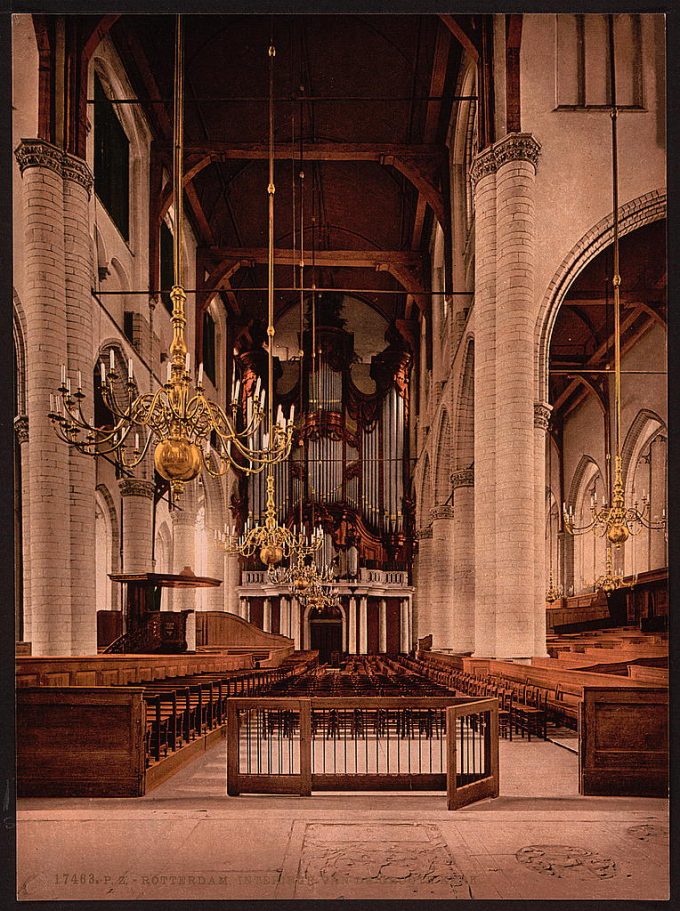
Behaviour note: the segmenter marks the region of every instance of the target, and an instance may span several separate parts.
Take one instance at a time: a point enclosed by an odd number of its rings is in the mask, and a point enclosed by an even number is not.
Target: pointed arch
[[[469,335],[465,342],[463,365],[456,400],[456,408],[455,427],[453,443],[453,470],[457,471],[471,468],[474,461],[474,366],[474,338]]]
[[[572,248],[563,260],[547,287],[540,308],[535,328],[535,353],[536,401],[549,401],[549,359],[551,338],[560,307],[572,283],[587,265],[613,241],[613,213],[608,213],[606,217],[593,226]],[[666,218],[666,190],[655,189],[622,205],[619,209],[619,235],[623,236],[648,224]]]
[[[417,499],[416,510],[419,517],[418,526],[421,528],[428,525],[430,520],[431,496],[430,460],[429,455],[426,453],[424,458],[419,488],[419,495]]]
[[[441,505],[449,501],[451,490],[450,482],[451,468],[451,440],[450,423],[447,409],[443,408],[440,416],[435,453],[434,472],[434,505]]]

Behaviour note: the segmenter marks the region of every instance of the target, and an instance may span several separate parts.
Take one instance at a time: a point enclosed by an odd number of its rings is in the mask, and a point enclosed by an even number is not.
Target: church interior
[[[662,14],[308,15],[21,15],[12,18],[14,491],[17,766],[17,897],[24,900],[119,899],[666,899],[668,895],[668,556],[667,503],[665,26]]]

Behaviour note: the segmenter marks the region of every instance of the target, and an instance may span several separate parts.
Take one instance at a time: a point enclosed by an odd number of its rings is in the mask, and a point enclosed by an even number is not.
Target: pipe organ
[[[293,404],[300,415],[299,430],[288,461],[275,466],[276,497],[279,522],[298,525],[301,500],[305,522],[321,523],[329,539],[324,544],[324,558],[338,557],[339,566],[352,576],[358,574],[359,567],[405,569],[409,563],[410,507],[405,498],[409,477],[408,427],[409,379],[412,361],[412,342],[398,322],[391,324],[385,336],[387,345],[363,370],[371,379],[374,391],[366,391],[368,377],[363,378],[360,389],[353,377],[356,361],[353,333],[337,326],[319,325],[316,330],[316,351],[313,358],[311,332],[303,332],[304,367],[302,381],[280,383],[284,369],[297,369],[297,363],[277,364],[277,406],[287,417]],[[266,381],[266,353],[257,338],[246,332],[237,356],[242,414],[247,419],[257,378]],[[242,479],[239,500],[232,503],[241,528],[248,528],[264,519],[266,478],[265,473]]]

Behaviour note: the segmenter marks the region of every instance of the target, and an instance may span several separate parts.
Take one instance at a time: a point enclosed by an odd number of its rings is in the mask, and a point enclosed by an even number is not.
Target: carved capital
[[[431,520],[448,519],[454,519],[454,507],[449,504],[434,507],[431,511]]]
[[[16,435],[17,441],[21,444],[28,442],[29,436],[29,421],[27,415],[19,415],[14,418],[14,430]]]
[[[131,478],[126,478],[119,481],[119,489],[122,497],[133,496],[138,496],[147,498],[153,501],[155,487],[154,483],[148,480]]]
[[[513,161],[529,161],[536,170],[541,147],[533,135],[529,133],[511,133],[496,143],[480,152],[473,161],[470,171],[470,175],[473,185],[486,176],[495,172],[504,165]]]
[[[63,156],[62,171],[64,179],[69,179],[79,184],[86,189],[89,198],[91,196],[93,184],[93,176],[86,162],[80,158],[66,153]]]
[[[511,133],[493,145],[493,149],[497,169],[509,162],[521,160],[530,162],[536,170],[541,146],[531,133]]]
[[[534,426],[543,430],[547,430],[550,422],[550,417],[552,410],[552,406],[546,403],[536,402],[534,405]]]
[[[425,540],[432,539],[433,534],[431,524],[416,531],[415,536],[417,540]]]
[[[171,516],[173,525],[178,526],[194,526],[196,523],[196,517],[194,511],[191,509],[184,508],[180,509],[172,509]]]
[[[451,483],[454,490],[460,487],[470,487],[474,486],[474,468],[468,468],[451,473]]]
[[[21,173],[29,167],[41,167],[50,169],[61,176],[63,164],[63,153],[61,149],[41,139],[23,139],[14,151]]]
[[[476,156],[470,169],[470,175],[473,185],[486,176],[495,172],[497,168],[493,147],[488,147]]]

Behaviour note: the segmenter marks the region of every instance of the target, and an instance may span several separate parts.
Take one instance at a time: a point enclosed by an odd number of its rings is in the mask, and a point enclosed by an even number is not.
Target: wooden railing
[[[234,796],[245,792],[309,795],[314,790],[447,790],[449,808],[454,809],[473,801],[498,795],[498,704],[495,698],[475,701],[453,697],[406,698],[368,697],[320,697],[310,698],[268,697],[230,700],[228,704],[227,791]]]

